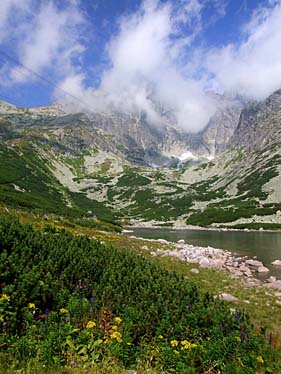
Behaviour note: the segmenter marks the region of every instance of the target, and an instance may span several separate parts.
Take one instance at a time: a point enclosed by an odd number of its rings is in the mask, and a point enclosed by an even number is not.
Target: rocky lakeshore
[[[178,225],[164,226],[157,222],[139,222],[137,221],[129,226],[125,226],[125,230],[130,232],[135,229],[144,229],[142,228],[149,229],[167,229],[179,231],[190,230],[201,231],[205,231],[228,232],[271,232],[275,233],[277,232],[281,232],[281,229],[266,229],[262,228],[258,229],[246,228],[235,228],[230,226],[226,227],[206,226],[184,225]]]
[[[153,256],[170,256],[178,259],[178,260],[197,265],[197,267],[191,270],[194,274],[199,273],[198,267],[214,269],[228,272],[233,277],[243,279],[246,287],[259,286],[263,285],[270,288],[281,290],[281,280],[278,280],[276,277],[270,276],[265,280],[258,279],[257,276],[263,274],[270,274],[270,270],[260,261],[254,258],[249,258],[246,256],[237,256],[232,252],[218,248],[214,248],[210,246],[206,247],[195,246],[187,243],[183,240],[179,240],[176,244],[163,239],[149,239],[141,238],[141,240],[161,244],[161,248],[159,248],[155,251],[149,253]],[[271,263],[276,266],[281,266],[281,261],[277,260]],[[149,250],[148,246],[142,246],[142,250]],[[133,238],[140,239],[138,236]]]

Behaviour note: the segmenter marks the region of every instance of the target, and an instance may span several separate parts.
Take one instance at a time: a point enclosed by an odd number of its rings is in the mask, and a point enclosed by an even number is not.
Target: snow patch
[[[197,158],[196,156],[191,153],[193,152],[188,151],[186,153],[185,151],[182,155],[178,156],[173,156],[176,157],[181,161],[192,160],[198,160],[198,156]]]

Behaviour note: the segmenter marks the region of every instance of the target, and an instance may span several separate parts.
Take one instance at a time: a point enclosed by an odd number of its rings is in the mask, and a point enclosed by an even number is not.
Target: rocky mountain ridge
[[[26,109],[13,106],[4,102],[0,102],[0,110],[2,121],[2,132],[17,131],[23,128],[56,129],[63,136],[62,128],[75,132],[76,139],[80,138],[81,145],[85,143],[89,148],[89,132],[93,133],[90,139],[97,138],[97,131],[102,137],[107,139],[107,145],[102,149],[107,151],[111,142],[111,150],[115,149],[116,153],[123,156],[126,160],[136,165],[151,166],[163,166],[170,167],[186,161],[200,161],[212,158],[224,150],[238,123],[239,115],[243,106],[242,99],[221,97],[215,99],[218,103],[218,109],[205,128],[199,134],[191,134],[180,128],[176,124],[171,113],[169,115],[162,110],[162,123],[158,126],[151,124],[147,119],[144,113],[132,114],[126,114],[118,112],[108,113],[67,113],[62,105],[56,104],[50,106]],[[11,125],[5,128],[3,124],[4,120]],[[82,128],[78,137],[77,128]],[[87,134],[83,135],[83,129],[87,129]]]
[[[54,210],[58,207],[79,208],[109,219],[118,219],[125,223],[152,225],[158,224],[179,226],[192,225],[266,228],[273,225],[281,225],[281,195],[279,187],[281,182],[281,141],[280,137],[281,119],[281,92],[277,91],[263,102],[250,104],[238,115],[242,105],[239,99],[234,110],[227,105],[219,110],[204,131],[195,135],[181,133],[168,123],[161,130],[152,128],[145,118],[117,113],[110,114],[66,114],[59,107],[20,109],[1,102],[0,107],[0,176],[0,200],[9,203]],[[180,154],[177,159],[171,156],[179,150],[184,153],[197,153],[199,158],[201,148],[208,148],[209,154],[213,152],[216,157],[212,161],[183,163]],[[177,167],[182,161],[181,168],[166,168],[174,163]],[[40,177],[40,191],[35,183]],[[200,140],[205,136],[205,144]],[[165,165],[165,169],[158,166]]]

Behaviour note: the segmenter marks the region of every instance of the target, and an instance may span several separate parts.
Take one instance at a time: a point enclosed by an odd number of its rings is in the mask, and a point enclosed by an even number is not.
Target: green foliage
[[[262,187],[273,178],[278,175],[278,171],[276,170],[276,166],[280,163],[281,157],[280,155],[276,155],[261,167],[255,170],[244,178],[244,180],[237,185],[239,195],[243,194],[243,198],[248,198],[257,197],[262,200],[266,199],[269,193],[264,191],[263,192]]]
[[[249,200],[243,201],[238,198],[236,199],[225,200],[218,203],[209,204],[209,205],[204,211],[200,212],[196,212],[191,215],[187,220],[187,224],[197,225],[202,226],[207,226],[213,223],[225,223],[234,221],[240,218],[250,218],[255,215],[259,216],[263,216],[275,214],[279,210],[281,209],[281,204],[263,204],[262,206],[255,200]],[[243,226],[244,227],[254,228],[251,223]],[[263,227],[262,223],[260,226],[256,224],[256,228]]]
[[[195,191],[194,195],[194,199],[198,200],[199,201],[209,201],[213,199],[220,198],[224,197],[226,193],[225,192],[223,188],[216,189],[212,189],[212,184],[213,184],[219,180],[219,176],[215,176],[205,181],[204,181],[196,183],[191,185],[190,188]]]
[[[84,173],[85,172],[84,163],[84,156],[76,157],[72,156],[74,157],[66,157],[64,158],[64,162],[66,162],[78,176]]]
[[[112,210],[101,203],[97,201],[88,199],[85,193],[77,193],[71,192],[64,188],[52,175],[45,161],[40,157],[36,153],[30,144],[21,144],[16,147],[7,147],[4,143],[0,143],[0,201],[7,205],[15,207],[21,207],[35,211],[53,213],[65,216],[80,217],[90,210],[100,219],[113,224],[117,216]],[[69,162],[80,165],[83,158],[69,158]],[[67,207],[66,198],[72,202],[73,208]]]
[[[231,150],[233,153],[235,150],[235,153],[231,159],[227,162],[225,163],[224,167],[225,169],[229,167],[229,166],[233,166],[233,164],[240,162],[244,159],[246,155],[245,151],[243,147],[238,147],[236,148]]]
[[[118,180],[117,184],[115,185],[118,187],[124,187],[124,186],[128,187],[133,186],[135,187],[140,186],[144,186],[150,184],[150,180],[147,178],[139,174],[132,172],[131,172],[121,176]]]
[[[36,231],[30,226],[20,225],[17,221],[2,219],[0,223],[0,282],[3,290],[0,297],[1,317],[0,351],[10,354],[18,367],[23,368],[35,360],[48,367],[81,365],[85,368],[93,367],[105,357],[114,357],[127,368],[134,368],[137,362],[146,367],[155,367],[158,372],[169,373],[173,371],[179,374],[213,371],[227,374],[231,372],[254,373],[263,366],[261,359],[276,374],[280,368],[275,360],[275,352],[265,343],[263,335],[255,335],[248,316],[237,310],[232,314],[224,302],[217,300],[211,295],[201,293],[197,287],[177,274],[165,271],[157,265],[129,251],[119,250],[82,236],[73,236],[65,232]]]
[[[85,193],[68,192],[72,200],[75,204],[77,206],[83,211],[85,212],[92,211],[92,214],[95,215],[102,220],[105,221],[112,223],[118,218],[118,215],[109,208],[107,207],[102,203],[96,200],[90,199],[87,197]]]
[[[0,147],[0,200],[6,204],[14,206],[37,209],[42,211],[68,215],[69,214],[73,215],[81,214],[81,212],[67,208],[62,194],[63,188],[51,175],[49,169],[45,163],[34,151],[30,146],[24,145],[14,149],[6,146],[2,143]]]
[[[73,226],[91,228],[106,231],[113,232],[119,232],[119,234],[122,230],[122,226],[121,226],[116,222],[113,223],[100,220],[96,219],[94,219],[90,217],[91,218],[80,219],[76,219],[72,221],[76,224]],[[67,226],[67,224],[65,221],[64,224],[65,222]]]
[[[281,230],[281,224],[276,223],[258,222],[251,222],[253,223],[241,224],[233,225],[232,227],[236,229],[246,229],[244,228],[258,230],[260,229],[269,230]]]

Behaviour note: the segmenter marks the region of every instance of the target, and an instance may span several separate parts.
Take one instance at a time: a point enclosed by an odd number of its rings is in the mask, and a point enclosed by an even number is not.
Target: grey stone
[[[256,260],[249,259],[251,260],[246,260],[245,263],[247,265],[255,267],[262,267],[263,265],[264,264],[260,261]]]
[[[271,271],[269,269],[264,266],[261,266],[256,270],[260,273],[265,273]]]
[[[200,272],[197,268],[193,268],[189,271],[194,274],[199,274]]]
[[[239,301],[237,300],[239,299],[234,296],[230,294],[226,293],[223,293],[219,295],[218,298],[225,301],[234,302]]]

